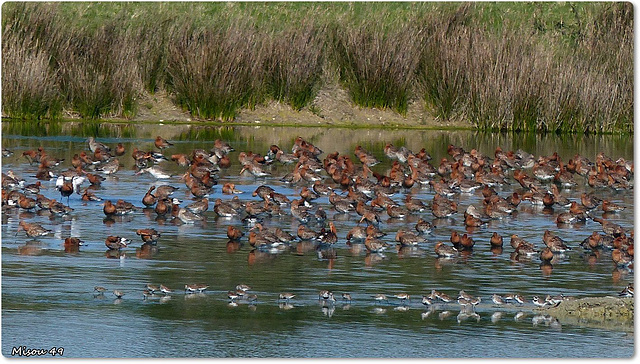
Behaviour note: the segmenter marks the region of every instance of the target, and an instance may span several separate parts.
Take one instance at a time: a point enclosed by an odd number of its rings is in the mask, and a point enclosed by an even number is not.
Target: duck
[[[630,255],[626,252],[620,249],[613,249],[611,252],[612,261],[614,262],[617,267],[621,267],[625,268],[630,266],[633,262],[633,256]]]
[[[308,240],[317,239],[319,234],[306,226],[301,224],[298,228],[297,231],[297,236],[302,240]]]
[[[366,237],[364,244],[368,252],[375,253],[380,253],[387,249],[390,245],[370,235]]]
[[[433,225],[429,222],[421,218],[420,218],[416,224],[415,229],[418,233],[423,234],[429,234],[433,229]]]
[[[625,230],[619,225],[605,220],[601,218],[593,218],[593,221],[600,223],[602,226],[602,230],[607,234],[616,237],[620,236],[625,233]]]
[[[122,237],[116,236],[108,236],[105,241],[105,243],[106,247],[110,250],[121,250],[122,248],[126,248],[130,242],[130,240]]]
[[[222,193],[225,194],[239,194],[244,192],[235,188],[235,184],[231,183],[225,183],[222,188]]]
[[[396,232],[395,240],[403,246],[415,246],[420,243],[424,243],[428,241],[426,239],[418,235],[406,231],[402,229]]]
[[[338,240],[337,234],[336,232],[336,228],[333,222],[329,222],[329,229],[328,231],[323,228],[321,230],[316,239],[320,241],[321,243],[326,244],[335,244]]]
[[[166,140],[160,136],[157,136],[154,141],[154,143],[155,147],[161,150],[165,149],[171,146],[173,146],[173,143],[171,143]]]
[[[545,263],[549,263],[554,257],[554,252],[548,247],[546,247],[540,251],[540,258],[541,262]]]
[[[243,235],[244,237],[244,232],[237,228],[233,226],[229,225],[228,227],[227,225],[227,235],[230,240],[239,240]]]
[[[619,205],[609,201],[610,200],[603,200],[602,203],[601,207],[602,211],[610,213],[615,213],[623,211],[626,207],[622,206]]]
[[[458,250],[454,247],[448,246],[443,243],[443,242],[440,241],[435,244],[434,250],[437,256],[440,257],[448,258],[455,257],[458,255]]]
[[[152,228],[147,228],[143,229],[138,229],[136,230],[136,234],[140,236],[144,244],[145,243],[155,244],[161,235],[159,232]]]
[[[497,232],[493,232],[493,233],[490,239],[490,245],[493,247],[502,247],[503,245],[503,237],[499,234]]]
[[[567,246],[565,240],[557,236],[549,230],[545,230],[543,237],[543,241],[550,250],[555,253],[561,253],[567,250],[571,250],[571,248]]]
[[[213,211],[219,216],[224,217],[234,217],[239,215],[239,212],[227,203],[223,202],[220,198],[215,200]]]
[[[17,231],[24,230],[27,235],[28,236],[33,238],[50,234],[53,231],[43,228],[40,224],[34,223],[28,223],[24,221],[20,221],[19,226]]]
[[[387,213],[390,218],[401,219],[407,216],[408,215],[408,211],[404,208],[400,206],[392,205],[387,205],[386,210]]]
[[[201,214],[207,211],[209,207],[209,199],[205,197],[186,206],[185,207],[187,210],[194,214]]]

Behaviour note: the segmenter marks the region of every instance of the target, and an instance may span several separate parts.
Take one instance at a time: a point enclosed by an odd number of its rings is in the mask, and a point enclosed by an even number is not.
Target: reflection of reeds
[[[392,109],[404,115],[411,100],[422,101],[432,116],[439,120],[466,120],[481,129],[527,131],[575,131],[600,132],[633,131],[633,7],[627,3],[594,4],[587,6],[568,5],[570,22],[550,23],[544,11],[562,5],[505,4],[525,15],[496,23],[485,12],[491,4],[399,4],[375,5],[376,12],[356,4],[307,5],[187,4],[130,5],[41,3],[7,3],[3,5],[2,111],[5,116],[28,118],[56,117],[63,110],[89,118],[116,116],[128,118],[135,115],[139,93],[169,90],[174,101],[197,118],[231,120],[241,108],[250,108],[269,99],[285,102],[297,110],[311,105],[324,82],[331,84],[336,74],[356,105]],[[521,9],[534,8],[533,16]]]

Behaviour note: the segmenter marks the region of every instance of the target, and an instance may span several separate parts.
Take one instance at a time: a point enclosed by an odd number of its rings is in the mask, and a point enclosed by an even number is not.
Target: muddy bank
[[[539,314],[547,314],[556,318],[563,324],[567,324],[600,328],[621,331],[634,331],[634,298],[604,297],[591,297],[572,300],[566,300],[556,307],[544,308],[537,308],[533,311]]]
[[[354,127],[393,128],[448,129],[453,128],[475,128],[472,124],[463,120],[449,121],[436,120],[428,111],[424,103],[418,101],[410,102],[406,115],[402,115],[390,109],[364,108],[356,106],[351,102],[347,91],[335,85],[327,85],[321,89],[311,105],[298,111],[286,104],[274,101],[259,105],[252,109],[242,109],[233,120],[224,124],[247,124],[297,126],[331,126]],[[138,99],[138,111],[136,115],[131,121],[167,121],[187,122],[208,121],[198,119],[176,106],[172,99],[172,95],[160,90],[153,95],[146,93]]]

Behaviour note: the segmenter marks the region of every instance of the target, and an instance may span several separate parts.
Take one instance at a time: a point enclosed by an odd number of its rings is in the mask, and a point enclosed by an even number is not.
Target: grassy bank
[[[197,119],[232,121],[240,110],[276,100],[288,104],[295,110],[307,109],[315,114],[321,112],[313,102],[325,84],[336,83],[348,92],[350,101],[359,107],[388,109],[405,116],[410,103],[421,102],[435,119],[445,121],[465,121],[480,129],[571,132],[633,132],[633,7],[628,3],[268,3],[4,3],[2,10],[2,114],[14,118],[55,118],[70,114],[86,118],[133,118],[140,108],[139,95],[165,90],[178,105]]]

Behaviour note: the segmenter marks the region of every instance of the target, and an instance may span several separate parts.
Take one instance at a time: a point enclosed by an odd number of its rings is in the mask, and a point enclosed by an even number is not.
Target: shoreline
[[[589,297],[569,300],[565,300],[556,307],[542,308],[538,308],[534,309],[534,313],[543,314],[547,314],[558,319],[560,323],[565,324],[598,328],[617,331],[634,332],[634,298],[622,298],[610,296],[603,297]]]
[[[241,109],[233,121],[212,120],[195,118],[186,111],[181,110],[172,102],[171,97],[162,90],[152,95],[147,93],[138,100],[139,110],[135,117],[129,119],[116,117],[95,119],[83,119],[72,113],[65,113],[63,117],[55,119],[27,120],[2,116],[1,122],[13,122],[62,123],[83,122],[133,125],[133,124],[156,125],[185,125],[227,127],[257,127],[316,128],[370,129],[377,130],[457,131],[462,130],[493,133],[530,134],[559,134],[552,132],[520,132],[497,130],[482,130],[471,123],[460,120],[448,122],[441,122],[428,115],[424,105],[414,102],[410,103],[407,115],[403,116],[390,109],[361,108],[348,101],[345,91],[332,93],[339,96],[326,96],[329,92],[321,92],[312,105],[322,105],[327,110],[331,110],[328,114],[319,116],[310,111],[308,107],[298,111],[286,104],[274,101],[257,106],[253,109]],[[558,133],[562,135],[633,135],[633,133],[621,132],[602,132],[596,133],[570,132]],[[332,86],[331,91],[337,91]]]

